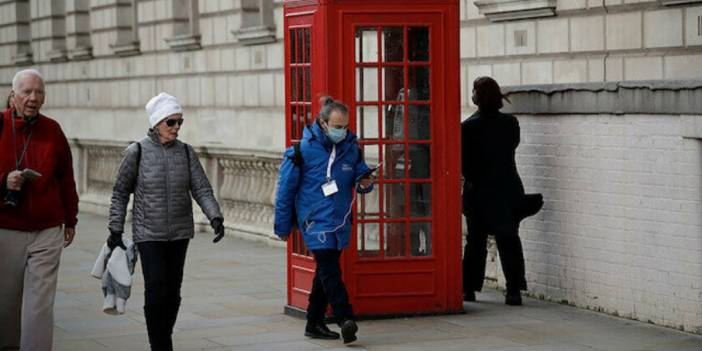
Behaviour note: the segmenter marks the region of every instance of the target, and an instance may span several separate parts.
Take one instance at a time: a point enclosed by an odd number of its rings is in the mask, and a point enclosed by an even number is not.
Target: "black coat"
[[[490,230],[513,227],[521,220],[515,211],[524,195],[524,187],[517,170],[515,159],[515,152],[520,140],[520,128],[516,117],[496,111],[491,113],[477,112],[461,124],[462,153],[462,174],[464,178],[463,199],[463,211],[470,220],[481,224]]]

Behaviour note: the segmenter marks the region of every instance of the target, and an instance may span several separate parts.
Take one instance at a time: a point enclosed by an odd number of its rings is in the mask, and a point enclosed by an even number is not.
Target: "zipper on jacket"
[[[167,241],[170,241],[170,225],[171,227],[170,220],[170,183],[169,176],[170,170],[169,161],[167,156],[167,152],[165,147],[162,143],[161,146],[166,164],[166,171],[165,169],[166,177],[166,216],[167,222],[166,231]]]

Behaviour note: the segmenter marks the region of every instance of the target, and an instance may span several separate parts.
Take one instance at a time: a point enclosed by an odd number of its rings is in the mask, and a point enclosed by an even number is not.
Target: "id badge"
[[[322,189],[324,196],[328,197],[329,196],[334,194],[338,192],[338,188],[336,183],[335,180],[331,180],[326,183],[322,185]]]

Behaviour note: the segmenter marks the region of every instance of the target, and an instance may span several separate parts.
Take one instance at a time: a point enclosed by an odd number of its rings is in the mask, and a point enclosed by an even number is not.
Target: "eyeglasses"
[[[168,127],[172,127],[175,126],[176,122],[178,125],[182,125],[184,123],[184,119],[182,118],[178,119],[170,119],[166,120],[166,124]]]

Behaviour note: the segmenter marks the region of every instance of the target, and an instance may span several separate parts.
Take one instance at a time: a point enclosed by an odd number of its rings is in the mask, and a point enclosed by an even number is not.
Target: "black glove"
[[[216,243],[220,241],[224,235],[224,231],[223,218],[219,217],[214,217],[210,222],[211,225],[214,230],[215,238],[213,239],[213,243]]]
[[[122,249],[126,251],[126,248],[122,240],[122,233],[120,232],[110,232],[110,235],[107,240],[107,245],[110,250],[114,250],[118,246],[122,248]]]

